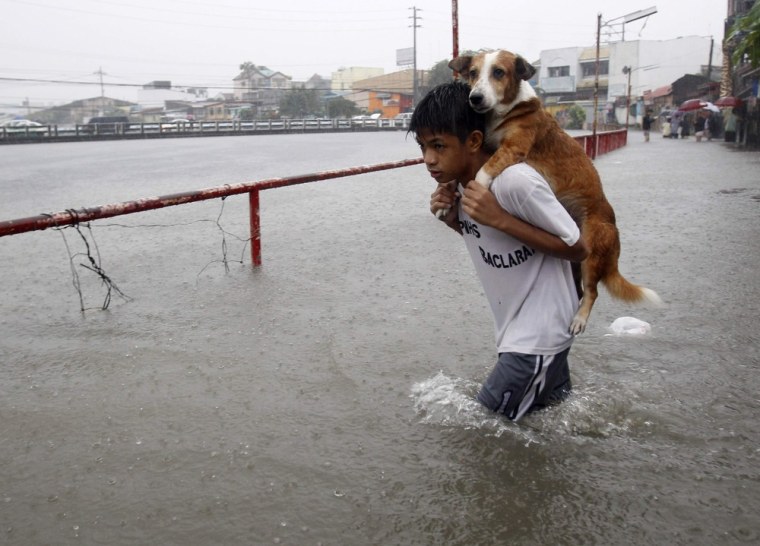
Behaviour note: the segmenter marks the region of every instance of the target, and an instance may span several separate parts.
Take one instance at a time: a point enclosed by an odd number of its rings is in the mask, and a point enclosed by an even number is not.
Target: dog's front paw
[[[576,314],[573,319],[570,326],[569,330],[572,335],[576,336],[584,332],[587,324],[587,320],[583,317],[578,314]]]
[[[489,188],[492,183],[493,179],[489,174],[485,172],[484,168],[481,168],[478,172],[474,180],[486,188]]]
[[[439,209],[435,214],[436,218],[443,221],[448,215],[451,209],[449,208],[442,208],[444,209]]]

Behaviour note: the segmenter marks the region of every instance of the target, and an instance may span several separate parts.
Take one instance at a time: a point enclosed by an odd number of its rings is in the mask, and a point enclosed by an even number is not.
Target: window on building
[[[591,77],[595,76],[595,61],[592,62],[581,63],[582,77]],[[599,75],[609,75],[609,60],[599,60]]]
[[[559,67],[548,67],[548,77],[565,77],[570,75],[570,66],[561,66]]]

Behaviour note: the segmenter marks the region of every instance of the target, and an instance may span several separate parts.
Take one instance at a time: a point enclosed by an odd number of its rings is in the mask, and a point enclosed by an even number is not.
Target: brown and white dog
[[[496,151],[477,174],[476,181],[487,187],[507,167],[523,161],[535,168],[549,183],[555,195],[579,226],[589,248],[589,257],[581,263],[583,294],[579,308],[569,328],[574,335],[583,332],[598,294],[597,286],[600,280],[614,297],[629,302],[642,302],[661,303],[659,296],[652,290],[629,283],[618,271],[620,242],[613,209],[605,197],[599,176],[593,164],[579,144],[558,126],[554,118],[544,111],[540,102],[528,81],[535,74],[535,68],[523,58],[508,51],[501,50],[457,57],[449,63],[449,67],[458,72],[471,87],[469,98],[472,109],[487,115],[486,144]]]

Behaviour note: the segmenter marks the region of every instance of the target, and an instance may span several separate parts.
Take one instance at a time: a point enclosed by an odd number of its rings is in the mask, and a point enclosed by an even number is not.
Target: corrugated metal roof
[[[649,98],[653,99],[658,97],[667,96],[672,94],[672,85],[667,85],[665,86],[659,87],[649,92],[644,91],[643,95]]]

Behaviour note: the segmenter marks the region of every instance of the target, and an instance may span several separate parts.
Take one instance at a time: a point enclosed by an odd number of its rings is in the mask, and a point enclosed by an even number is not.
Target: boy
[[[430,208],[432,213],[449,208],[449,214],[441,220],[462,235],[493,311],[499,359],[478,394],[478,400],[488,408],[516,421],[527,413],[563,399],[570,393],[571,385],[567,357],[573,339],[568,329],[579,304],[570,264],[586,259],[588,251],[576,224],[555,197],[546,181],[531,167],[524,163],[514,165],[495,178],[490,191],[473,181],[477,172],[491,154],[485,149],[485,118],[471,109],[468,103],[469,87],[460,81],[434,87],[417,106],[410,123],[410,128],[421,148],[425,165],[439,186],[431,197]]]

